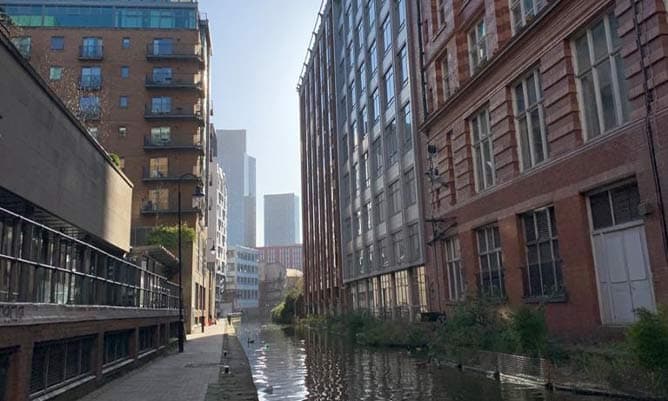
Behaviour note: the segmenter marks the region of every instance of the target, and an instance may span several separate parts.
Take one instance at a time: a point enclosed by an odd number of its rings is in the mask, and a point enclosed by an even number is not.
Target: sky
[[[247,129],[247,153],[257,158],[257,244],[263,244],[263,195],[277,193],[297,193],[301,200],[298,97],[296,87],[321,2],[321,0],[200,0],[200,11],[207,14],[212,34],[213,55],[212,66],[213,121],[216,129]]]

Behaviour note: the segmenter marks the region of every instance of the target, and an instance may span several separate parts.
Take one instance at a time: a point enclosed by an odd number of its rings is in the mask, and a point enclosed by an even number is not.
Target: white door
[[[629,324],[635,322],[637,309],[644,308],[652,311],[656,310],[646,242],[644,222],[638,214],[639,195],[635,184],[629,184],[598,193],[589,197],[593,229],[593,240],[602,322],[609,325]]]

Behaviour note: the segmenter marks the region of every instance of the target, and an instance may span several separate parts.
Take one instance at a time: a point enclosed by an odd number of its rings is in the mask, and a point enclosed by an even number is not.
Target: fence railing
[[[179,309],[179,292],[178,285],[167,280],[167,278],[112,255],[92,245],[57,231],[0,207],[0,302],[34,303],[112,306],[139,308]]]
[[[99,60],[103,58],[104,49],[103,45],[83,45],[79,47],[79,58],[89,60]]]

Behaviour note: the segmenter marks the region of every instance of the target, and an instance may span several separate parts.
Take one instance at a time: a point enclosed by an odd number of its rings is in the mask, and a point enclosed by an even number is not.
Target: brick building
[[[278,246],[269,246],[256,248],[259,252],[259,262],[272,263],[279,263],[287,268],[296,269],[302,271],[303,269],[303,245],[299,244],[294,245]]]
[[[123,258],[130,250],[130,235],[132,184],[88,131],[21,55],[5,35],[0,24],[0,115],[1,146],[0,151],[0,331],[0,400],[21,401],[32,399],[71,399],[112,379],[122,372],[145,363],[163,350],[179,332],[178,285],[166,278],[176,270],[177,259],[162,247],[135,248],[128,258]]]
[[[545,303],[550,330],[564,335],[590,333],[602,326],[626,325],[634,320],[634,309],[668,303],[668,271],[664,202],[668,185],[668,135],[660,128],[667,121],[668,21],[664,1],[497,1],[421,0],[413,3],[410,12],[416,47],[412,61],[422,72],[422,80],[412,88],[422,103],[417,109],[425,175],[423,182],[426,224],[428,297],[430,309],[444,311],[467,295],[486,296],[511,305]]]
[[[426,307],[422,206],[419,200],[418,179],[422,174],[413,121],[414,95],[411,91],[411,77],[417,76],[408,60],[413,46],[407,16],[407,1],[375,1],[331,0],[325,4],[300,82],[302,134],[304,215],[306,306],[322,303],[327,311],[344,304],[351,310],[366,310],[380,317],[410,319]],[[337,299],[338,292],[345,287],[345,303]],[[309,301],[309,293],[321,299],[317,302]]]
[[[193,1],[156,1],[149,4],[141,0],[113,1],[95,4],[79,0],[56,4],[46,1],[2,0],[0,4],[15,26],[13,30],[14,42],[56,92],[84,123],[95,138],[110,152],[118,155],[122,169],[134,184],[132,203],[132,245],[143,245],[154,226],[177,226],[177,196],[180,183],[184,224],[195,229],[195,240],[187,243],[183,247],[186,326],[187,330],[212,315],[215,274],[206,266],[206,198],[195,201],[191,194],[207,190],[209,131],[210,98],[209,87],[210,43],[208,21],[198,14],[197,3]]]

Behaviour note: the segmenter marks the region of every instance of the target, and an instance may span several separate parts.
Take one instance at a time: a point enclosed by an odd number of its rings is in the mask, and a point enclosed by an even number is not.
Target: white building
[[[225,291],[232,295],[233,305],[235,311],[259,308],[259,278],[258,269],[259,251],[253,249],[240,246],[230,246],[227,251],[227,263],[225,271],[226,279],[226,284]]]
[[[215,299],[215,311],[218,316],[223,316],[225,308],[223,304],[223,294],[225,282],[225,267],[227,259],[227,208],[228,204],[226,179],[222,169],[215,158],[211,163],[211,170],[212,178],[210,182],[209,203],[207,248],[209,251],[207,254],[207,263],[211,271],[215,271],[215,280],[216,284]]]

